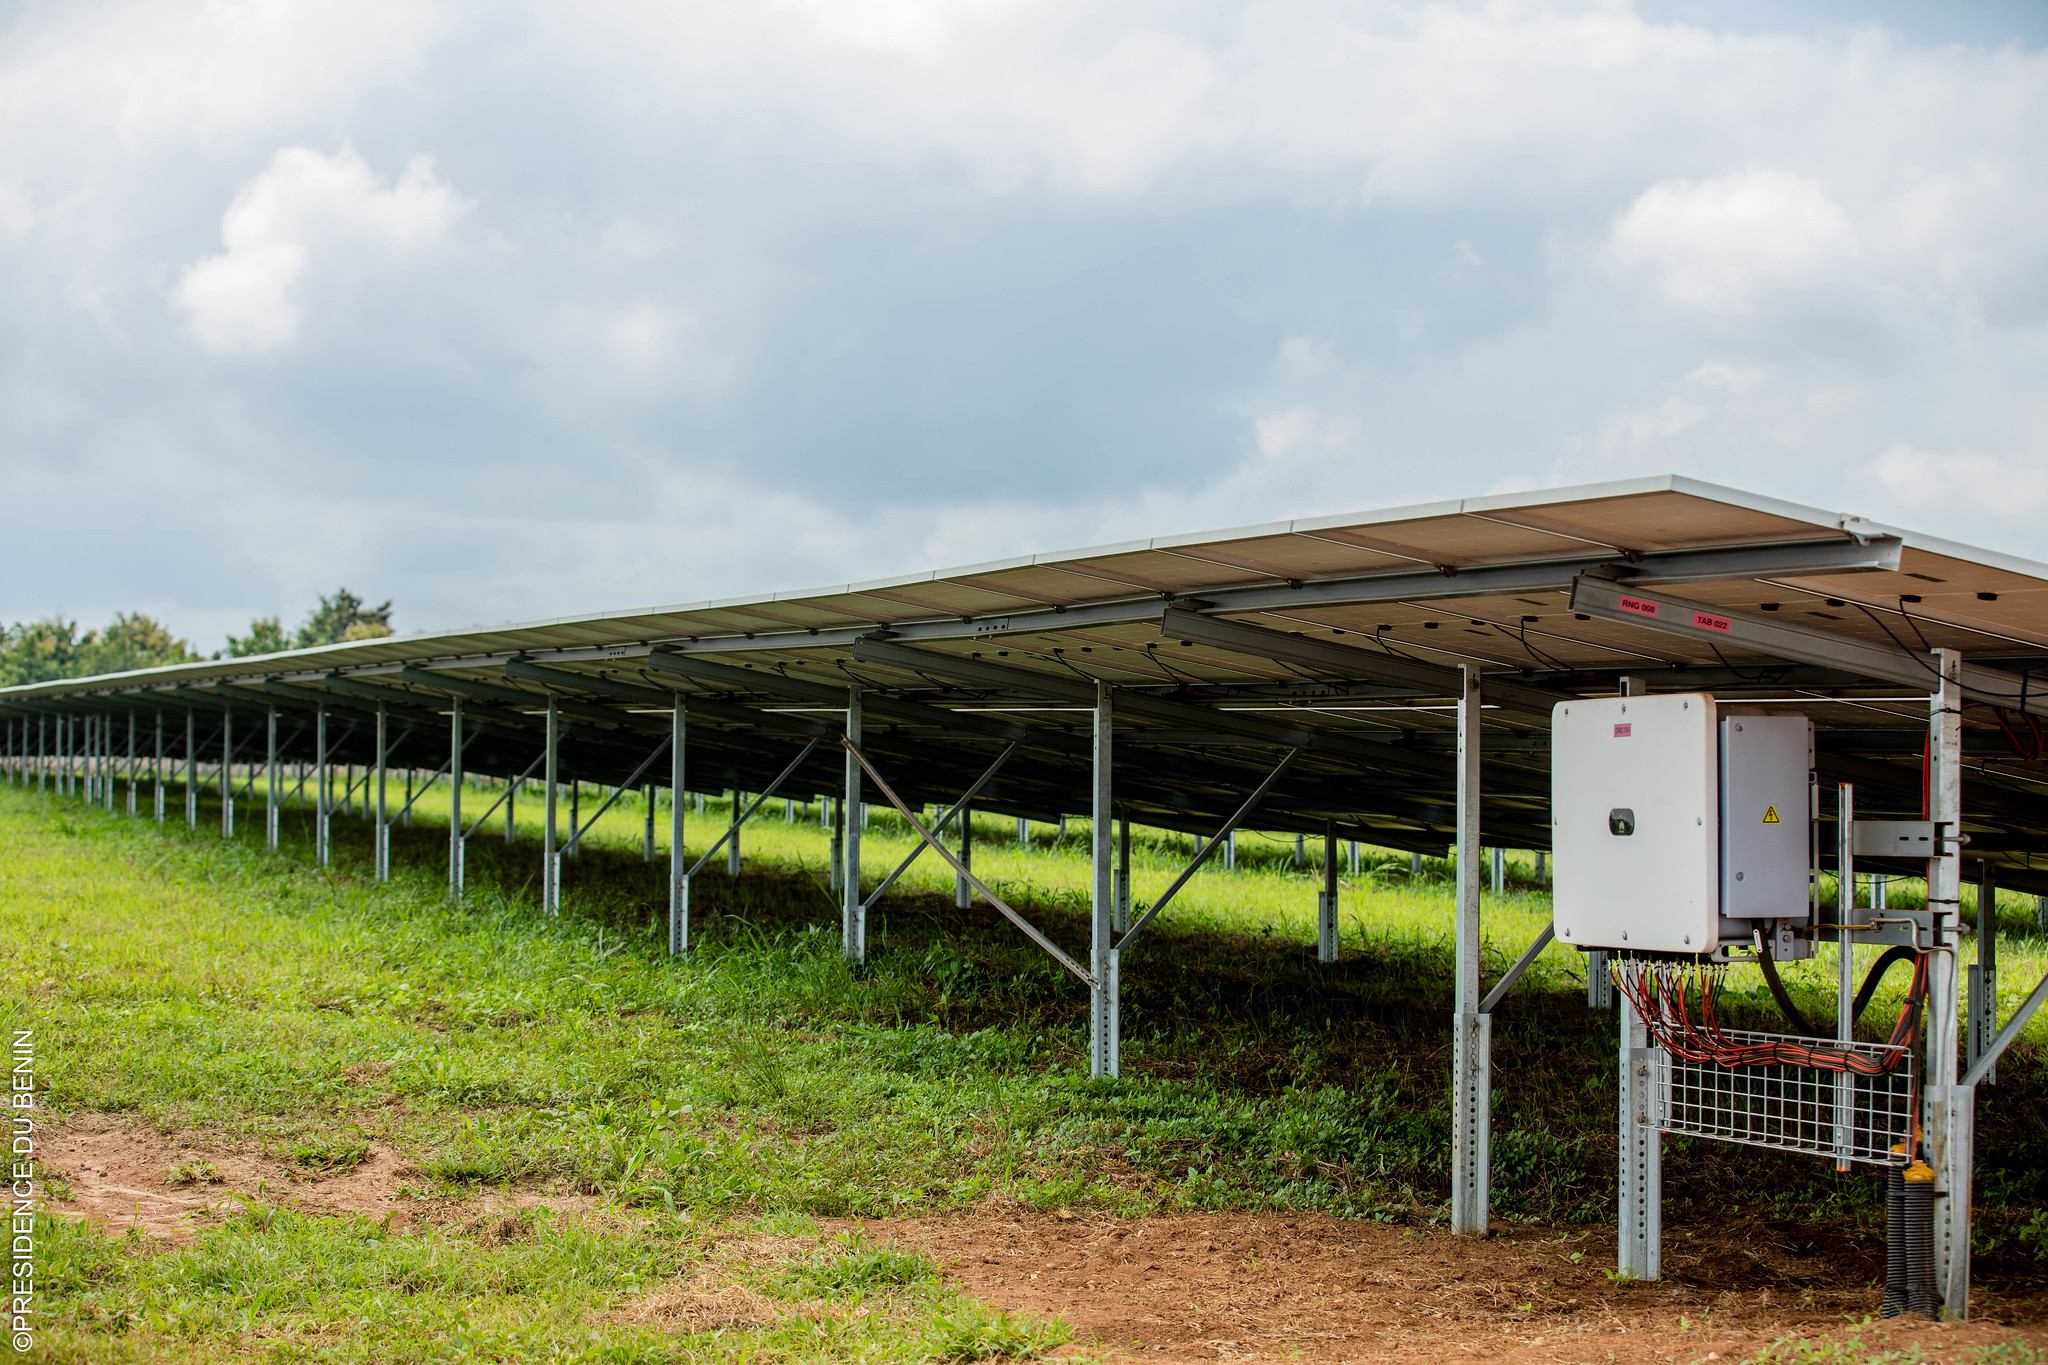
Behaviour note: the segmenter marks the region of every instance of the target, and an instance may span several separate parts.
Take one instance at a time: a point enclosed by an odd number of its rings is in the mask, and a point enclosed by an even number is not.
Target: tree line
[[[207,656],[194,651],[191,644],[145,613],[118,612],[107,627],[80,631],[78,621],[55,615],[34,622],[0,626],[0,687],[227,657],[241,657],[353,640],[391,636],[391,601],[373,607],[345,587],[321,598],[297,630],[288,631],[277,616],[256,617],[245,634],[228,636],[225,648]]]

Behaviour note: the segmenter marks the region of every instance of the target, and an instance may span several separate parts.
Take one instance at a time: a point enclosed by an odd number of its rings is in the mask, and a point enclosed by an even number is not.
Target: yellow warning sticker
[[[1771,825],[1782,823],[1774,805],[1768,805],[1762,820],[1762,824]]]

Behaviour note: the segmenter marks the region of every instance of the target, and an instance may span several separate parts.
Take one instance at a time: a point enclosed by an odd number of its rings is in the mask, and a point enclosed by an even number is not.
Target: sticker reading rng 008
[[[1654,601],[1621,594],[1617,599],[1617,606],[1624,611],[1653,618],[1659,614],[1659,604]]]
[[[1693,627],[1725,634],[1731,632],[1732,624],[1730,619],[1695,610],[1692,617]]]

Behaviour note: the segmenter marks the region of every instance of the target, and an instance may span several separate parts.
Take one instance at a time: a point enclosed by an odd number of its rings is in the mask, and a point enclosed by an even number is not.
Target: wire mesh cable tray
[[[1908,1140],[1915,1090],[1913,1057],[1905,1046],[1858,1042],[1823,1046],[1849,1050],[1878,1063],[1893,1062],[1891,1069],[1872,1076],[1784,1064],[1738,1067],[1686,1060],[1657,1048],[1652,1069],[1656,1124],[1662,1131],[1878,1165],[1895,1164],[1892,1146]],[[1785,1042],[1814,1047],[1816,1039],[1724,1029],[1720,1036],[1739,1046]]]

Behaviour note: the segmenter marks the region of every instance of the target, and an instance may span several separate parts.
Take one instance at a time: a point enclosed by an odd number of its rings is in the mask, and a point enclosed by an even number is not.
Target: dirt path
[[[1666,1280],[1656,1284],[1616,1284],[1605,1273],[1615,1263],[1612,1235],[1583,1229],[1520,1229],[1478,1243],[1436,1231],[1311,1216],[1224,1215],[1145,1218],[970,1217],[865,1223],[870,1235],[927,1251],[976,1296],[1003,1308],[1064,1316],[1087,1338],[1143,1361],[1362,1361],[1481,1360],[1567,1362],[1741,1360],[1782,1335],[1838,1332],[1876,1310],[1881,1296],[1866,1280],[1799,1252],[1768,1226],[1733,1226],[1708,1240],[1680,1235],[1667,1244]],[[1865,1331],[1867,1343],[1918,1341],[1935,1359],[1967,1359],[1967,1347],[2020,1338],[2048,1342],[2048,1333],[2007,1324],[2042,1321],[2044,1304],[2002,1302],[1986,1294],[1977,1321],[1962,1327],[1916,1324]]]
[[[1880,1303],[1869,1258],[1813,1254],[1785,1229],[1752,1223],[1667,1233],[1665,1280],[1651,1285],[1612,1282],[1613,1236],[1605,1229],[1512,1228],[1480,1243],[1425,1229],[1296,1215],[1185,1215],[1130,1219],[983,1210],[941,1218],[826,1223],[930,1254],[969,1292],[999,1308],[1067,1318],[1084,1342],[1137,1362],[1379,1361],[1656,1362],[1741,1361],[1780,1336],[1861,1331],[1873,1350],[1919,1343],[1933,1360],[1967,1363],[1970,1348],[2013,1339],[2048,1345],[2048,1302],[1979,1291],[1971,1324],[1853,1327]],[[401,1159],[379,1145],[347,1173],[310,1172],[253,1148],[191,1134],[168,1136],[118,1116],[82,1115],[45,1132],[45,1164],[69,1189],[53,1210],[175,1241],[190,1237],[195,1223],[235,1206],[235,1194],[325,1212],[358,1212],[395,1221],[443,1224],[476,1216],[479,1207],[591,1207],[596,1201],[511,1190],[476,1200],[419,1200],[403,1188]],[[674,1321],[678,1331],[744,1323],[764,1310],[693,1290],[669,1312],[657,1293],[628,1316]],[[730,1250],[744,1256],[748,1240],[737,1236]]]

